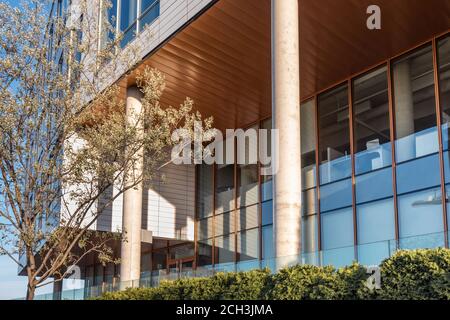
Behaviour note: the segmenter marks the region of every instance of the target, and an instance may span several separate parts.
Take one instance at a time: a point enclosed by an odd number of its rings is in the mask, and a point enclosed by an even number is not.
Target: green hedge
[[[400,251],[381,264],[381,290],[370,290],[366,285],[368,276],[364,267],[356,263],[348,267],[337,269],[329,266],[325,267],[319,267],[308,265],[300,265],[283,269],[273,275],[267,270],[256,270],[247,272],[231,273],[219,273],[209,278],[193,278],[162,282],[159,287],[153,288],[128,289],[121,292],[107,293],[98,299],[111,300],[300,300],[389,299],[450,299],[450,250],[446,249]]]

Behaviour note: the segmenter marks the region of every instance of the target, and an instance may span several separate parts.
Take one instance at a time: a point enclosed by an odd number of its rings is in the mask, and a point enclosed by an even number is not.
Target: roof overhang
[[[157,68],[166,75],[167,87],[162,99],[163,103],[177,106],[188,96],[195,100],[196,107],[205,116],[214,116],[216,127],[221,129],[245,126],[271,114],[271,0],[219,0],[205,12],[144,59],[137,69],[149,66]],[[304,99],[352,75],[386,60],[428,40],[437,35],[450,30],[450,2],[439,0],[338,0],[299,0],[300,40],[301,97]],[[368,6],[375,4],[381,8],[382,30],[369,30],[366,25],[369,16],[366,12]],[[119,81],[124,96],[127,88],[135,82],[133,71]]]

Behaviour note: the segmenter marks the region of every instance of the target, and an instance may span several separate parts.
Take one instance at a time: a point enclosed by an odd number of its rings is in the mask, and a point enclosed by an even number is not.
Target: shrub
[[[423,299],[450,299],[450,250],[446,249],[438,249],[428,250],[420,249],[422,250],[404,251],[399,251],[389,259],[385,260],[381,265],[382,288],[379,292],[380,299],[412,299],[416,300]]]
[[[121,292],[107,293],[98,299],[113,300],[261,300],[267,299],[274,300],[318,300],[369,299],[450,299],[450,249],[424,249],[411,251],[399,251],[392,257],[384,261],[381,265],[381,289],[374,291],[369,290],[365,284],[368,276],[364,267],[356,263],[345,268],[337,269],[329,266],[325,267],[318,267],[310,265],[300,265],[283,269],[272,276],[268,270],[256,270],[247,272],[231,273],[219,273],[209,278],[193,278],[162,282],[160,286],[155,288],[128,289]]]

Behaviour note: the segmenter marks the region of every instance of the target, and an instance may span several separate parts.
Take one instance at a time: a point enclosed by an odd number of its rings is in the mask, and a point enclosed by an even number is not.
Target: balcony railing
[[[293,256],[256,260],[243,261],[238,263],[230,263],[198,267],[195,269],[168,274],[164,271],[142,273],[141,279],[125,282],[121,282],[113,284],[105,284],[98,286],[94,286],[81,289],[63,291],[61,295],[61,300],[81,300],[98,297],[107,292],[114,292],[130,288],[136,288],[157,287],[163,281],[169,281],[183,278],[208,277],[220,272],[237,272],[268,268],[273,271],[283,267],[292,266],[300,264],[308,264],[320,266],[331,265],[335,267],[340,267],[351,264],[356,261],[365,266],[379,265],[383,260],[392,256],[397,250],[406,249],[431,248],[445,247],[445,239],[449,237],[448,232],[442,232],[394,240],[389,240],[352,246],[314,252]],[[53,293],[36,296],[35,300],[53,300]]]

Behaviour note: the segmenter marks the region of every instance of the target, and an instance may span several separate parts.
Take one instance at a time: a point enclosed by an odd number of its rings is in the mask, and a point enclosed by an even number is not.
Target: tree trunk
[[[34,300],[36,287],[33,285],[29,283],[28,282],[27,289],[27,294],[26,299],[29,300]]]

